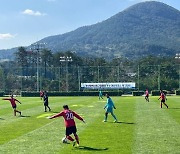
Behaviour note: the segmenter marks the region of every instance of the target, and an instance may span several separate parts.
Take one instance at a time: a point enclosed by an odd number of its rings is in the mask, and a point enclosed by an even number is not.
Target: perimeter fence
[[[147,88],[150,90],[158,90],[162,89],[172,91],[180,88],[180,65],[167,66],[157,65],[148,65],[126,66],[71,66],[65,65],[67,66],[53,67],[41,67],[11,68],[8,67],[4,68],[0,68],[0,91],[4,91],[7,93],[13,92],[15,93],[19,93],[22,91],[38,91],[42,90],[53,91],[60,91],[60,92],[64,91],[68,92],[69,91],[81,91],[81,86],[80,88],[81,83],[104,83],[109,82],[107,83],[116,82],[136,82],[136,90],[143,90],[143,91]]]

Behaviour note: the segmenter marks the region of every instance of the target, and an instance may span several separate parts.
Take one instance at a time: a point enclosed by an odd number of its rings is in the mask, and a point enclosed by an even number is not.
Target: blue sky
[[[128,7],[132,5],[147,0],[0,0],[0,49],[6,49],[21,46],[26,46],[31,44],[45,37],[53,35],[62,34],[74,30],[79,27],[86,25],[96,24],[94,23],[100,22],[122,11]],[[180,8],[180,0],[159,0],[179,10]]]

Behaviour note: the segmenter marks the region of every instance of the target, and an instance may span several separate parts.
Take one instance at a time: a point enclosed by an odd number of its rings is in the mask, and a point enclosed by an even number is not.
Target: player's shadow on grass
[[[54,111],[50,111],[53,113],[59,113],[61,112]]]
[[[134,124],[136,123],[130,122],[117,122],[115,123],[124,124]]]
[[[84,146],[80,146],[78,147],[75,148],[77,149],[90,151],[104,151],[109,149],[107,148],[96,148]]]
[[[180,108],[167,108],[169,109],[180,110]]]
[[[6,119],[0,118],[0,120],[4,120]]]
[[[20,117],[24,118],[26,117],[30,117],[32,116],[21,115]]]

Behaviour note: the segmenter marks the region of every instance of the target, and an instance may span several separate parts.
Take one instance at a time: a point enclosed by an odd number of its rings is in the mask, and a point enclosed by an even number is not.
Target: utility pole
[[[64,62],[66,65],[66,92],[70,91],[69,90],[69,83],[68,70],[68,63],[73,61],[71,56],[61,56],[60,58],[60,62]]]
[[[160,83],[160,67],[162,66],[158,65],[158,90],[162,89],[161,88]]]
[[[179,63],[180,59],[180,53],[176,53],[175,59],[179,60],[178,61]],[[180,64],[178,64],[179,68],[179,90],[180,88]]]
[[[40,74],[39,67],[40,63],[39,65],[40,59],[40,51],[42,51],[45,47],[45,43],[33,43],[35,44],[31,44],[31,47],[32,51],[36,52],[37,58],[36,56],[37,66],[36,74],[37,76],[37,92],[41,91],[40,90]]]

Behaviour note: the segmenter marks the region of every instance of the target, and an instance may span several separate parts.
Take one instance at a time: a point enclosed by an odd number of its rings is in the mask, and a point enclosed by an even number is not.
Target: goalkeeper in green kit
[[[106,108],[105,117],[105,118],[103,122],[107,122],[108,113],[112,113],[110,114],[113,116],[114,120],[114,122],[117,122],[118,121],[116,117],[113,112],[113,108],[116,109],[112,100],[108,94],[106,94],[107,100],[107,102],[104,108],[105,110]]]

